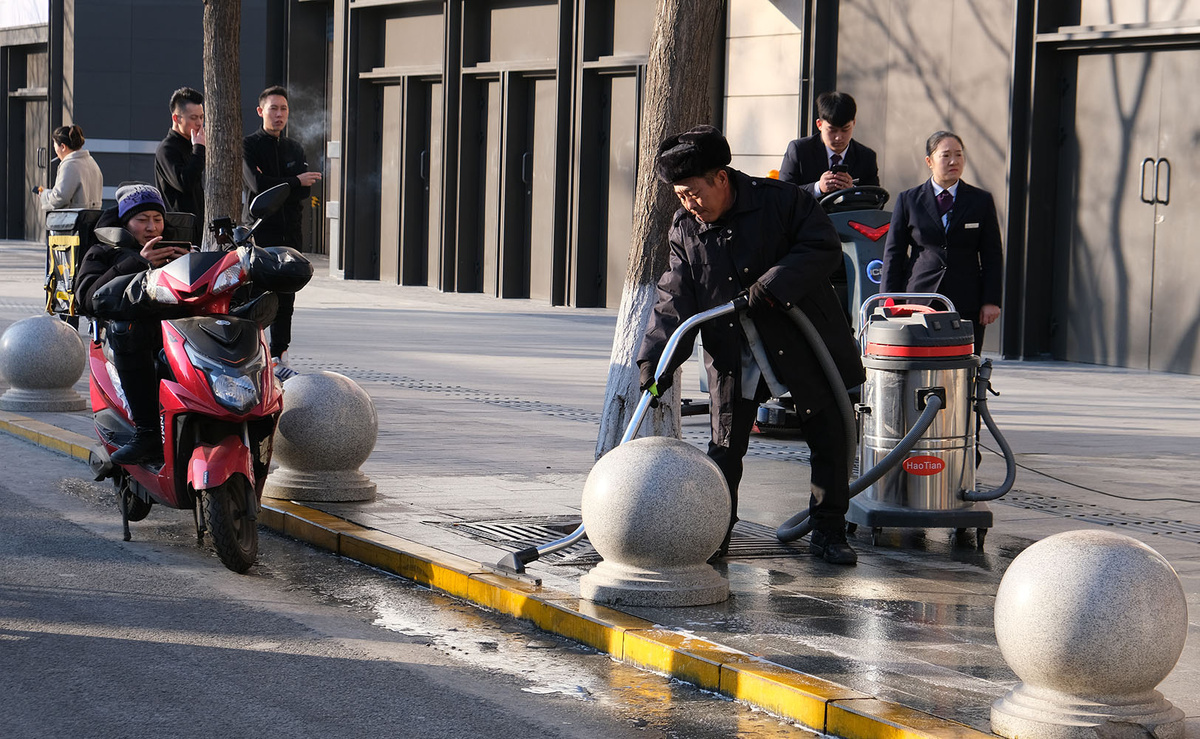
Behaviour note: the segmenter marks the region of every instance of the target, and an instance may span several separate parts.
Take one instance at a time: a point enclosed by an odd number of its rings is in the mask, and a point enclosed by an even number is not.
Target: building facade
[[[53,185],[57,165],[50,147],[50,133],[61,124],[79,124],[86,134],[86,146],[103,171],[105,200],[111,206],[117,186],[124,181],[154,182],[154,154],[171,125],[168,103],[173,91],[185,85],[203,91],[203,4],[188,0],[159,0],[151,3],[129,0],[14,0],[0,4],[0,86],[6,93],[0,100],[0,170],[3,174],[3,196],[0,200],[0,238],[44,239],[44,220],[32,187]],[[328,135],[328,51],[332,24],[332,2],[290,2],[286,0],[243,0],[240,43],[242,123],[246,134],[255,131],[262,121],[256,116],[257,94],[268,85],[294,83],[290,135],[301,140],[314,167],[324,168],[323,155]],[[314,206],[309,214],[306,243],[311,251],[324,251],[324,211]]]
[[[728,0],[711,82],[714,122],[730,137],[736,167],[761,176],[778,167],[788,141],[814,131],[813,99],[821,91],[840,88],[860,104],[854,136],[878,152],[883,186],[894,194],[926,179],[923,144],[932,131],[949,128],[963,137],[969,159],[965,179],[994,193],[1005,237],[1006,297],[999,330],[989,331],[987,348],[1010,357],[1048,358],[1200,374],[1200,261],[1187,238],[1196,212],[1200,116],[1191,114],[1190,71],[1200,56],[1200,0],[1146,3],[1141,0]],[[250,96],[270,79],[293,89],[293,127],[326,177],[311,217],[313,249],[329,251],[332,268],[344,277],[585,307],[618,305],[627,266],[643,87],[657,3],[636,0],[244,0],[243,50]],[[0,31],[9,163],[22,157],[36,166],[38,153],[13,137],[14,123],[36,127],[38,89],[54,90],[37,69],[56,54],[53,34],[28,26]],[[147,78],[133,89],[149,90],[150,110],[111,132],[81,115],[104,105],[115,118],[122,105],[98,100],[71,110],[91,138],[155,142],[165,125],[160,99],[186,80],[172,72],[170,81]],[[93,75],[98,49],[80,52],[76,43],[73,89],[119,87],[118,76],[141,73],[136,63]],[[4,197],[8,229],[28,212],[11,184]],[[199,50],[175,43],[161,53],[199,66]],[[173,12],[199,13],[190,2],[175,0]],[[152,121],[150,133],[133,132],[142,119]],[[95,0],[129,10],[130,0]]]

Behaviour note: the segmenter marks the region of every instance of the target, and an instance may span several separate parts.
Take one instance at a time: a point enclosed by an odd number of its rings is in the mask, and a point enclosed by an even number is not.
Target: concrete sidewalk
[[[1159,690],[1189,717],[1188,736],[1200,737],[1200,510],[1193,483],[1200,475],[1200,378],[1063,363],[997,361],[989,406],[1022,465],[1013,492],[991,506],[997,519],[982,551],[955,544],[951,530],[884,530],[877,543],[862,529],[852,541],[861,558],[856,569],[831,566],[809,556],[805,541],[791,548],[774,542],[773,529],[807,502],[807,448],[795,439],[755,437],[748,455],[734,555],[718,567],[730,578],[733,596],[716,606],[678,609],[603,608],[578,599],[578,581],[594,558],[587,547],[529,565],[541,588],[498,578],[479,566],[538,539],[546,541],[578,523],[580,495],[593,458],[615,318],[612,310],[566,308],[331,278],[324,264],[298,300],[291,363],[302,372],[332,370],[352,378],[374,399],[381,420],[377,449],[361,470],[379,485],[375,502],[348,504],[269,503],[264,524],[539,624],[636,663],[689,680],[841,737],[989,733],[989,705],[1017,683],[994,642],[991,605],[1006,565],[1030,543],[1060,531],[1091,527],[1113,528],[1149,544],[1169,560],[1181,577],[1192,614],[1185,654]],[[0,241],[0,324],[40,312],[43,253],[39,245]],[[0,415],[2,428],[77,457],[94,439],[87,413]],[[1005,470],[998,456],[987,453],[979,474],[982,488],[1000,484]],[[707,438],[707,417],[685,419],[685,439],[702,446]],[[684,395],[698,397],[698,368],[690,361],[684,372]]]

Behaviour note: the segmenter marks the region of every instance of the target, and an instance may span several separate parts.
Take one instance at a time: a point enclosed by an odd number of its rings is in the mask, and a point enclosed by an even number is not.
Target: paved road
[[[122,542],[111,487],[79,478],[83,465],[8,437],[0,437],[0,562],[0,696],[0,737],[382,736],[693,737],[808,737],[812,735],[761,713],[635,669],[512,620],[501,618],[269,533],[260,564],[246,577],[227,572],[209,548],[196,548],[190,513],[156,508],[128,544]]]

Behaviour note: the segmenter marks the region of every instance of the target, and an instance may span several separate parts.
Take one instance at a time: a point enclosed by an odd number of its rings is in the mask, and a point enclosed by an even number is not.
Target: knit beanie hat
[[[158,189],[148,184],[134,183],[121,185],[116,191],[119,218],[122,224],[127,224],[130,219],[139,213],[149,210],[155,210],[165,215],[166,210],[164,201]]]
[[[659,146],[655,169],[658,179],[666,184],[672,184],[681,180],[704,175],[711,171],[729,164],[731,160],[731,152],[728,142],[718,129],[708,125],[700,125],[688,131],[667,138]]]

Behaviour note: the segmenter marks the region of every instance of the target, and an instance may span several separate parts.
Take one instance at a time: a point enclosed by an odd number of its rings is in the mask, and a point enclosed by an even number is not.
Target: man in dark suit
[[[949,131],[937,131],[926,143],[926,162],[933,175],[921,185],[903,192],[897,198],[884,250],[881,292],[910,292],[939,293],[950,299],[961,316],[975,322],[975,354],[981,353],[985,327],[999,318],[1003,283],[1003,256],[997,214],[992,195],[961,180],[966,160],[961,138]]]
[[[668,233],[670,264],[658,283],[658,300],[637,358],[642,388],[657,396],[671,384],[676,368],[690,355],[694,335],[685,338],[673,357],[673,366],[656,379],[655,370],[669,337],[685,319],[747,293],[751,318],[766,350],[767,367],[757,364],[738,318],[712,320],[701,326],[711,405],[711,438],[707,452],[725,476],[731,497],[731,517],[721,552],[725,554],[736,513],[743,462],[759,403],[770,396],[773,382],[790,389],[811,451],[810,508],[814,525],[809,551],[833,564],[854,565],[858,556],[846,541],[844,517],[848,507],[850,471],[844,424],[834,396],[864,381],[864,374],[857,347],[828,277],[842,261],[840,243],[831,220],[809,195],[795,187],[770,179],[753,178],[728,166],[732,157],[727,140],[712,126],[700,126],[662,141],[654,169],[659,180],[672,187],[681,204]],[[797,304],[810,319],[834,360],[843,387],[831,387],[815,351],[796,324],[782,312]]]
[[[852,138],[857,110],[855,101],[850,95],[839,92],[823,92],[817,98],[817,134],[790,142],[779,171],[779,179],[801,186],[818,199],[829,193],[859,185],[880,185],[876,152]]]

